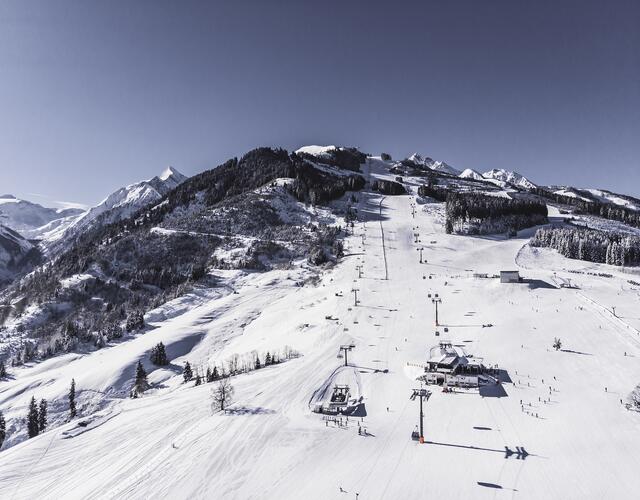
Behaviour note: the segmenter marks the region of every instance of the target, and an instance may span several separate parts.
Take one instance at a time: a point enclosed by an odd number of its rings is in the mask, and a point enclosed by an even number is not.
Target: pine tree
[[[143,366],[141,361],[139,361],[136,368],[136,376],[134,384],[133,392],[135,392],[136,396],[141,394],[149,388],[149,384],[147,380],[147,374]]]
[[[164,344],[161,342],[152,348],[150,356],[150,360],[156,365],[160,366],[164,366],[169,364]]]
[[[261,364],[259,357],[260,356],[256,356],[255,363],[255,369],[257,370],[261,368],[262,367]]]
[[[77,412],[75,400],[75,381],[76,380],[72,379],[68,397],[69,401],[69,408],[70,418],[75,418],[77,414]]]
[[[272,363],[272,359],[270,354],[271,353],[267,352],[265,358],[265,366],[267,366],[271,364]]]
[[[42,399],[40,403],[38,415],[38,429],[39,433],[44,432],[47,426],[47,403],[46,399]]]
[[[213,381],[213,374],[210,368],[208,366],[207,368],[205,378],[206,382],[209,383]]]
[[[184,383],[188,382],[193,378],[193,374],[191,366],[189,362],[187,361],[184,368],[183,373]]]
[[[27,419],[28,435],[30,439],[38,435],[39,431],[39,420],[38,409],[35,397],[32,397],[29,408]]]
[[[0,379],[4,378],[8,375],[7,374],[5,363],[3,360],[0,360]]]
[[[195,382],[195,386],[198,386],[202,384],[202,377],[198,374],[196,377]]]
[[[126,327],[127,332],[130,332],[144,328],[145,325],[143,315],[140,311],[133,311],[127,318],[126,324],[125,329]]]
[[[212,373],[212,381],[218,380],[220,377],[218,370],[216,366],[214,366]]]
[[[3,414],[1,410],[0,411],[0,449],[1,449],[6,436],[6,422]]]

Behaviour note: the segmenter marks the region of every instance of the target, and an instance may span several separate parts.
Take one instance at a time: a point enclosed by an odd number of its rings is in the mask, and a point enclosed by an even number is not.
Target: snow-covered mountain
[[[458,176],[462,173],[453,167],[442,161],[438,161],[431,159],[433,158],[423,156],[417,153],[414,153],[408,157],[407,160],[414,163],[428,168],[437,172]]]
[[[89,209],[74,220],[62,231],[53,231],[49,233],[49,243],[57,244],[61,241],[71,241],[76,237],[97,224],[109,224],[128,217],[143,208],[156,202],[173,189],[182,183],[188,178],[173,167],[168,167],[158,176],[120,188],[112,193],[97,205]]]
[[[0,195],[0,224],[19,232],[24,238],[35,239],[41,238],[43,233],[49,231],[52,225],[58,227],[62,225],[68,225],[73,219],[83,213],[83,209],[75,208],[58,209],[45,207],[39,204],[20,199],[10,194]]]
[[[504,170],[505,169],[493,169],[482,174],[485,179],[491,179],[510,184],[525,189],[535,189],[537,186],[527,178],[516,172]]]
[[[480,180],[484,180],[484,177],[480,173],[475,170],[467,168],[459,175],[460,178],[469,179]]]
[[[29,258],[36,258],[38,253],[35,246],[17,232],[10,228],[0,225],[0,285],[4,284],[25,267]]]

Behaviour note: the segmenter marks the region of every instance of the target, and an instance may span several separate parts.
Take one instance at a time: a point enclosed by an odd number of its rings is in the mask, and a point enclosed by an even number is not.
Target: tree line
[[[635,266],[640,265],[640,237],[614,233],[594,229],[571,227],[553,227],[538,229],[530,242],[532,247],[542,247],[555,249],[562,255],[569,258],[598,263],[603,263],[618,266]]]
[[[471,192],[458,192],[450,191],[446,198],[446,211],[445,228],[447,233],[470,234],[486,234],[502,232],[514,232],[524,228],[547,223],[548,210],[546,204],[533,199],[516,199]]]

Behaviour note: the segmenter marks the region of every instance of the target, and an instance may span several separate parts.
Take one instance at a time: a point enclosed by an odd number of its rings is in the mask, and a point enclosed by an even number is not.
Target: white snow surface
[[[493,169],[482,174],[485,179],[492,179],[503,182],[527,189],[533,189],[537,187],[535,184],[525,177],[518,173],[501,169]]]
[[[464,178],[468,178],[478,180],[484,180],[484,177],[478,172],[472,169],[466,168],[459,176],[459,177]]]
[[[327,146],[310,145],[308,146],[304,146],[300,148],[295,151],[297,153],[301,153],[308,154],[313,156],[320,157],[320,158],[330,156],[330,152],[336,150],[336,146],[331,145]]]
[[[604,203],[612,203],[616,205],[622,206],[634,210],[640,210],[640,206],[639,205],[616,194],[608,191],[597,189],[583,189],[590,193],[600,201]]]
[[[358,194],[359,221],[346,243],[345,256],[337,266],[320,270],[318,284],[296,285],[318,271],[302,267],[260,273],[220,272],[224,288],[197,291],[173,301],[146,316],[149,331],[92,353],[61,356],[13,370],[11,379],[0,383],[0,406],[8,419],[10,435],[0,456],[0,490],[2,498],[198,498],[249,499],[253,498],[370,499],[474,498],[566,499],[635,498],[640,487],[640,413],[628,411],[622,402],[640,381],[640,320],[637,313],[638,289],[626,281],[639,278],[609,266],[572,261],[526,246],[531,229],[512,239],[445,235],[438,214],[442,204],[420,204],[413,218],[414,194],[391,197],[365,192]],[[437,386],[425,406],[425,445],[409,439],[418,422],[418,403],[410,400],[418,364],[426,361],[430,349],[443,338],[509,373],[502,386],[444,394]],[[300,358],[231,378],[236,400],[226,414],[210,408],[211,385],[183,384],[180,368],[186,360],[198,368],[220,364],[235,353],[245,357],[282,349],[286,344],[303,353]],[[335,426],[310,410],[318,391],[335,382],[351,384],[365,403],[366,416]],[[50,400],[51,426],[44,434],[24,442],[22,422],[31,395]],[[126,399],[137,361],[142,358],[154,388],[138,399]],[[526,282],[502,285],[495,279],[473,279],[473,272],[492,273],[519,268]],[[66,395],[71,378],[76,379],[81,415],[65,423]],[[148,362],[148,351],[159,341],[166,344],[171,366],[159,369]],[[440,294],[440,328],[436,328],[428,293]],[[340,344],[355,344],[347,368],[336,357]],[[366,175],[389,178],[381,169],[383,162],[370,160],[364,166]],[[558,279],[568,278],[580,289],[558,288]],[[552,350],[553,337],[561,337],[563,350]],[[423,246],[426,263],[418,263],[417,245]],[[353,306],[352,288],[358,288],[359,305]],[[363,266],[363,278],[358,278],[357,265]]]
[[[436,161],[428,157],[425,157],[417,153],[414,153],[407,158],[407,159],[417,164],[423,165],[432,170],[448,174],[457,176],[461,174],[461,172],[453,167],[442,161]]]

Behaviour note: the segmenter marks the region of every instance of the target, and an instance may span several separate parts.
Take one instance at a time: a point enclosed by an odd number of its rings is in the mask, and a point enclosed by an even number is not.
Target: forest
[[[538,229],[531,241],[531,246],[556,249],[561,255],[569,258],[598,263],[603,263],[618,266],[635,266],[640,265],[640,237],[613,233],[593,229],[572,227],[552,227]]]
[[[529,227],[547,223],[548,210],[545,204],[538,201],[526,199],[515,199],[478,193],[451,192],[447,193],[445,228],[447,233],[466,234],[481,234],[510,233]]]

